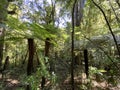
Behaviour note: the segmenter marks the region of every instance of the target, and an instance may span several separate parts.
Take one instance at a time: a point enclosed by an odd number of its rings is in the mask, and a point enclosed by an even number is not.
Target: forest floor
[[[19,77],[15,76],[16,75],[12,76],[9,76],[9,78],[4,78],[3,80],[1,74],[0,77],[0,87],[2,85],[3,88],[0,88],[0,90],[25,90],[25,88],[26,86],[20,82]],[[76,82],[75,86],[75,90],[120,90],[120,84],[119,84],[116,86],[112,86],[112,85],[107,83],[106,81],[100,82],[94,81],[96,80],[92,81],[91,85],[92,83],[92,87],[88,89],[78,89],[79,85],[80,84],[82,84],[78,81],[81,80],[79,78],[81,77],[75,77],[75,84]],[[58,87],[60,88],[54,89],[51,90],[71,90],[70,87],[71,89],[71,84],[67,82],[69,81],[66,80],[62,83],[64,84],[60,84],[62,85]]]
[[[24,70],[22,69],[24,68],[19,69],[18,67],[17,69],[13,69],[11,72],[11,70],[7,70],[3,72],[4,76],[3,78],[1,72],[0,75],[0,90],[26,90],[26,87],[27,85],[21,81],[21,77],[22,79],[25,74]],[[96,79],[92,80],[91,81],[88,85],[86,77],[84,74],[84,72],[81,76],[81,74],[77,75],[76,74],[74,78],[75,82],[75,90],[120,90],[120,83],[116,84],[118,85],[113,85],[109,83],[108,85],[108,82],[106,80],[98,81]],[[58,84],[54,86],[54,89],[45,89],[48,90],[71,90],[70,76],[68,75],[69,73],[69,66],[66,65],[68,64],[64,64],[64,66],[61,62],[61,65],[60,64],[59,62],[58,62],[60,66],[62,66],[63,67],[56,66],[55,68],[57,69],[56,72],[56,74],[59,79],[59,83],[56,83]],[[82,87],[84,88],[81,88]]]
[[[25,90],[22,88],[26,88],[25,87],[20,81],[17,77],[16,79],[16,76],[11,76],[8,78],[2,78],[2,75],[0,75],[0,90],[20,90],[22,89]]]
[[[24,89],[25,87],[25,85],[21,82],[20,78],[21,80],[21,75],[24,74],[20,72],[22,71],[16,70],[19,68],[11,70],[6,70],[1,73],[0,74],[0,90],[26,90]]]

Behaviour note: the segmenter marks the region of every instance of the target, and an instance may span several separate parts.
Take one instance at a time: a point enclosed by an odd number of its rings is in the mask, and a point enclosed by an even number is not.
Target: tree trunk
[[[88,60],[88,50],[86,48],[84,51],[84,56],[85,68],[85,72],[88,79],[89,74],[88,70],[89,72]]]
[[[86,0],[80,0],[76,3],[75,7],[74,16],[75,14],[74,21],[75,26],[79,27],[80,25],[81,19],[82,21],[83,14],[83,10],[85,3]]]
[[[48,57],[49,55],[50,42],[50,39],[48,38],[46,38],[45,45],[45,57]]]
[[[3,67],[3,71],[6,70],[9,66],[9,56],[7,56],[5,60],[4,66]]]
[[[74,90],[74,31],[75,21],[74,17],[75,18],[74,14],[75,10],[74,12],[75,8],[75,7],[77,0],[75,0],[73,5],[72,12],[72,28],[71,39],[72,37],[71,44],[72,42],[71,49],[71,57],[72,55],[71,59],[72,57],[71,66],[71,89]]]
[[[27,75],[31,75],[33,71],[33,64],[34,52],[34,39],[30,39],[32,38],[28,39],[28,47],[29,55],[27,69]]]
[[[75,61],[73,60],[75,60],[74,55],[74,34],[75,30],[74,29],[76,25],[77,27],[80,26],[80,22],[82,17],[83,11],[82,13],[84,5],[84,4],[86,0],[80,0],[80,2],[76,0],[75,0],[73,4],[72,13],[72,30],[71,39],[72,37],[71,44],[72,42],[71,49],[71,54],[72,58],[71,65],[71,86],[72,90],[74,90],[74,65]]]
[[[49,55],[50,42],[50,39],[48,38],[46,38],[45,45],[45,57],[48,57]],[[46,80],[45,76],[42,76],[42,80],[41,85],[42,90],[44,89],[45,84]]]
[[[54,2],[51,0],[52,5],[52,9],[50,13],[49,20],[47,20],[45,21],[47,25],[51,23],[53,23],[53,27],[55,23],[55,2]],[[45,57],[49,57],[49,53],[50,43],[50,38],[46,38],[45,43]],[[43,90],[46,82],[46,80],[45,76],[42,76],[42,80],[41,85],[42,90]],[[50,65],[50,67],[51,67],[51,66]]]

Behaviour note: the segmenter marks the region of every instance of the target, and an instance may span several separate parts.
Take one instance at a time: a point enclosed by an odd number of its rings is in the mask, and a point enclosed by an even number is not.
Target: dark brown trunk
[[[5,72],[3,71],[6,70],[8,67],[9,69],[9,56],[7,56],[5,60],[4,66],[3,67],[0,71],[2,74],[2,78],[3,80],[4,76],[6,76]]]
[[[80,65],[80,54],[78,54],[73,57],[75,57],[74,64],[76,65]]]
[[[34,52],[35,52],[34,47],[34,39],[30,39],[32,38],[28,39],[28,50],[29,54],[28,61],[27,70],[27,74],[28,76],[32,74],[33,70],[33,64]],[[28,84],[26,88],[26,90],[31,90],[31,85]]]
[[[71,49],[71,57],[72,55],[71,59],[72,57],[71,64],[71,89],[74,90],[74,29],[75,23],[74,18],[75,18],[74,14],[75,10],[74,12],[75,8],[75,7],[77,0],[75,0],[73,5],[72,12],[72,28],[71,39],[72,37],[71,44],[72,42]]]
[[[46,38],[45,45],[45,57],[48,57],[49,55],[50,42],[50,39],[48,38]]]
[[[0,69],[2,65],[3,53],[3,43],[0,43]]]
[[[27,85],[25,90],[31,90],[31,86],[29,85]]]
[[[8,0],[8,2],[12,2],[16,0]]]
[[[88,50],[86,48],[84,51],[84,56],[85,68],[85,72],[88,79],[89,74],[89,70],[88,59]]]
[[[3,65],[3,70],[6,70],[8,68],[9,64],[9,56],[7,56],[5,60],[4,67]]]
[[[83,14],[83,10],[85,2],[85,0],[80,0],[76,3],[75,8],[74,14],[76,16],[74,18],[75,22],[74,22],[76,27],[79,27],[80,25],[81,19],[82,21]]]
[[[79,17],[78,6],[78,1],[75,6],[75,10],[74,15],[75,13],[75,19],[74,17],[75,23],[74,21],[75,25],[76,26],[78,27],[80,25],[78,15]]]
[[[44,76],[42,76],[41,87],[42,90],[44,90],[46,79]]]
[[[49,55],[50,42],[50,39],[48,38],[46,38],[45,43],[45,57],[48,57]],[[42,77],[41,87],[42,89],[43,90],[45,85],[46,79],[43,75]]]
[[[33,71],[33,64],[34,52],[34,39],[28,39],[28,47],[29,55],[27,69],[27,75],[31,75]]]

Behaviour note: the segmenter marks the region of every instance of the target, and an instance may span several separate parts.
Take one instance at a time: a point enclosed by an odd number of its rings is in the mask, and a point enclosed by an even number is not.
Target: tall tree
[[[78,0],[78,1],[75,6],[75,10],[74,13],[75,17],[74,18],[75,22],[75,26],[80,26],[80,23],[82,19],[83,15],[83,11],[84,5],[86,0]]]
[[[54,27],[55,23],[55,6],[56,4],[54,0],[51,0],[52,5],[47,6],[46,4],[47,7],[45,7],[46,13],[46,17],[44,18],[46,26],[47,25],[48,25],[52,24]],[[49,42],[51,42],[50,37],[47,37],[45,41],[45,52],[44,50],[45,54],[45,57],[49,57],[49,51],[51,43]],[[44,86],[46,82],[45,79],[46,79],[44,75],[42,78],[41,86],[43,90],[44,88]],[[47,9],[51,8],[50,9],[50,10]],[[51,65],[50,68],[52,67]],[[50,61],[49,60],[49,62],[50,62]]]
[[[74,41],[75,37],[74,39],[75,30],[75,26],[78,27],[80,26],[80,24],[82,17],[83,13],[83,9],[85,1],[86,0],[78,0],[80,1],[76,0],[75,0],[73,4],[72,13],[72,27],[71,40],[72,38],[71,43],[72,43],[71,48],[72,61],[71,64],[71,85],[72,83],[71,87],[72,85],[72,90],[74,90],[74,61],[75,63],[74,54]]]
[[[72,59],[71,66],[71,86],[72,90],[74,90],[74,30],[75,26],[74,21],[75,16],[74,15],[75,5],[77,1],[78,0],[75,0],[73,5],[72,12],[72,28],[71,39],[72,37],[71,43],[72,41],[71,50]]]

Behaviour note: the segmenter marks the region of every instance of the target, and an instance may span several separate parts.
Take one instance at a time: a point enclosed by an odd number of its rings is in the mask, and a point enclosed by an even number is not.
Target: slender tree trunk
[[[52,9],[50,13],[49,20],[44,21],[47,23],[45,24],[49,24],[52,23],[54,26],[55,22],[55,6],[56,8],[55,3],[57,3],[53,1],[55,0],[51,0],[52,5]],[[46,38],[45,45],[45,57],[49,57],[49,53],[50,43],[50,38],[48,38],[50,37]],[[42,76],[42,80],[41,85],[42,90],[43,90],[46,82],[46,80],[45,76]]]
[[[72,40],[71,39],[72,44],[71,49],[71,54],[72,58],[71,65],[71,86],[72,90],[74,90],[74,65],[75,61],[73,60],[75,60],[74,55],[74,29],[76,25],[77,27],[80,26],[80,22],[82,17],[83,12],[82,11],[84,6],[85,0],[80,0],[80,2],[77,0],[75,0],[73,4],[72,13],[72,32],[71,36]]]
[[[9,68],[9,56],[7,56],[5,60],[5,62],[3,68],[1,70],[2,76],[2,78],[3,80],[5,75],[6,77],[6,73],[3,71]]]
[[[7,56],[5,60],[4,66],[3,67],[3,71],[6,70],[9,66],[9,56]]]
[[[27,72],[27,76],[31,75],[33,72],[33,68],[34,70],[33,66],[34,52],[35,52],[34,47],[34,39],[30,38],[28,40],[28,49],[29,55],[28,59]],[[29,83],[26,88],[26,90],[31,90],[31,85]]]
[[[31,75],[33,71],[33,64],[34,52],[34,39],[28,39],[28,47],[29,55],[27,69],[27,75]]]
[[[83,15],[83,11],[84,5],[86,0],[80,0],[76,3],[75,8],[74,15],[76,16],[74,18],[75,22],[74,20],[75,26],[79,27],[80,25],[80,23],[82,19]]]
[[[27,85],[25,90],[31,90],[31,86],[29,84]]]
[[[48,38],[46,38],[45,45],[45,57],[48,57],[49,55],[50,42],[50,39]]]
[[[48,38],[46,38],[45,45],[45,57],[48,57],[49,55],[50,42],[50,39]],[[42,90],[43,90],[46,82],[46,80],[45,76],[42,76],[42,80],[41,85]]]
[[[88,79],[89,74],[89,70],[88,61],[88,50],[86,48],[84,51],[84,56],[85,68],[85,72]]]
[[[75,7],[77,0],[75,0],[73,5],[72,12],[72,28],[71,39],[72,37],[71,43],[72,41],[71,50],[72,59],[71,64],[71,86],[72,90],[74,90],[74,28],[75,24],[74,19],[75,18],[74,14],[75,10],[74,12],[75,8]]]

